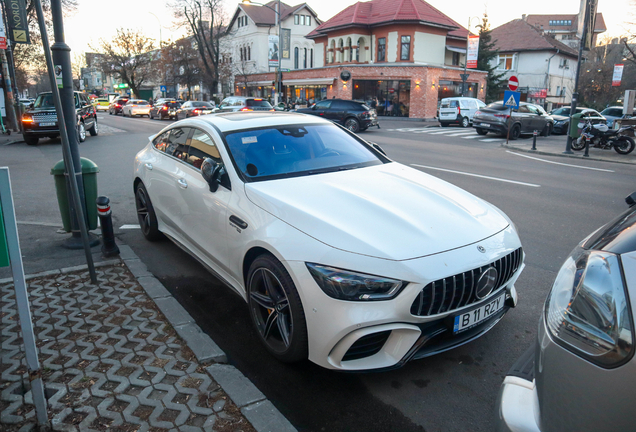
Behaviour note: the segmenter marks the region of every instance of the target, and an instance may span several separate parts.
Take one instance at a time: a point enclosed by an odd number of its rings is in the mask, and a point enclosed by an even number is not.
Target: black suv
[[[296,112],[314,115],[325,118],[342,125],[352,132],[356,132],[363,131],[372,126],[377,126],[378,123],[376,110],[371,108],[363,102],[350,100],[333,99],[318,102],[309,108],[303,108],[295,110]]]
[[[109,114],[112,115],[123,114],[123,106],[126,105],[130,98],[126,96],[124,97],[118,97],[112,101],[109,107]]]
[[[45,92],[38,95],[33,105],[29,107],[23,115],[22,120],[24,132],[24,141],[29,145],[36,145],[41,137],[57,138],[60,135],[56,112],[54,104],[53,97],[51,92]],[[98,134],[97,114],[95,108],[83,93],[74,92],[75,106],[78,136],[80,142],[85,141],[87,130],[93,137]]]

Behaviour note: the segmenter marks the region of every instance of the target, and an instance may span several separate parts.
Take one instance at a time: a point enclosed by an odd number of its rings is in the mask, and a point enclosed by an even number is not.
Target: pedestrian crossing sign
[[[506,90],[504,94],[504,106],[512,108],[519,108],[520,98],[520,92],[510,91]]]

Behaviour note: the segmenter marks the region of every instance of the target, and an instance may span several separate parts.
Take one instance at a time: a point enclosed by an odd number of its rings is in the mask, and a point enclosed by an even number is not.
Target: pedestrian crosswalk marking
[[[472,135],[470,136],[463,136],[460,138],[465,139],[475,139],[480,138],[480,135]]]

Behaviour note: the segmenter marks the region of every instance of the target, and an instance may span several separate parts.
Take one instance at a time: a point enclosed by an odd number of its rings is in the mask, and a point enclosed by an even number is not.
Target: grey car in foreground
[[[479,135],[486,135],[489,131],[504,136],[508,135],[508,129],[510,129],[509,137],[512,141],[518,138],[523,134],[532,134],[535,130],[543,136],[549,136],[552,132],[554,121],[540,106],[524,102],[520,102],[519,108],[511,113],[509,108],[501,101],[492,103],[479,109],[474,115],[471,123]]]
[[[634,358],[634,305],[632,301],[636,295],[636,192],[626,199],[631,208],[596,231],[574,249],[559,271],[540,318],[537,342],[514,365],[503,382],[497,403],[497,431],[503,432],[636,431],[636,362]]]

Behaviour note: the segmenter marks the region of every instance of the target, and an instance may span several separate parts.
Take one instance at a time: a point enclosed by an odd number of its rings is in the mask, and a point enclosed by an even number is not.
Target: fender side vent
[[[359,339],[352,345],[344,356],[342,361],[346,361],[355,360],[372,356],[380,351],[384,345],[392,331],[388,330],[383,332],[374,333],[364,336]]]

